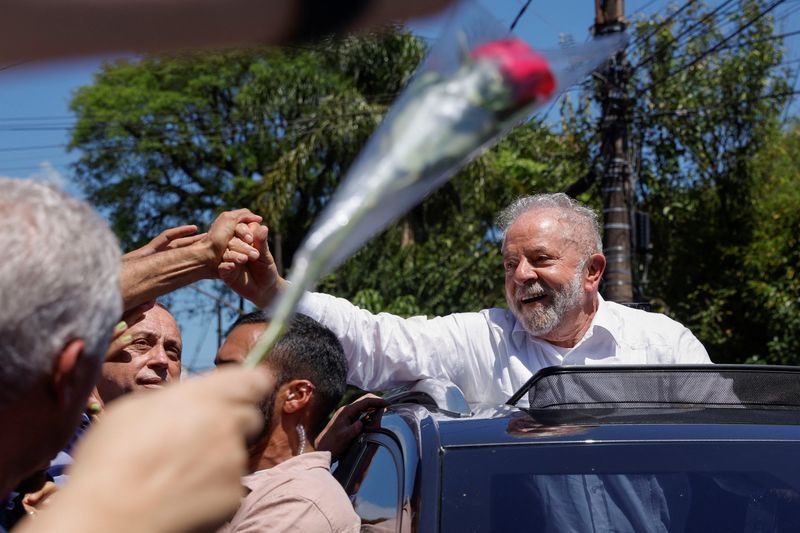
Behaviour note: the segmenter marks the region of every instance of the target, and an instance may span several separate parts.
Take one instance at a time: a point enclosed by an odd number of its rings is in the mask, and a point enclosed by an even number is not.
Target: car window
[[[443,463],[442,531],[512,531],[550,532],[567,531],[665,532],[697,532],[714,531],[761,532],[800,531],[800,471],[796,459],[797,443],[708,442],[700,443],[619,444],[488,447],[447,451]],[[485,502],[478,507],[473,502]]]
[[[400,492],[401,488],[400,470],[397,460],[398,455],[386,446],[377,442],[367,442],[350,478],[345,488],[362,523],[361,531],[379,531],[384,532],[399,531]]]

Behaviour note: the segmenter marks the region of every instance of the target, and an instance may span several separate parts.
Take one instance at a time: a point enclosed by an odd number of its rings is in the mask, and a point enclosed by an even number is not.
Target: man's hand
[[[254,228],[262,221],[262,217],[253,213],[247,209],[238,209],[240,210],[222,212],[212,224],[205,238],[198,243],[207,248],[206,261],[210,279],[220,276],[219,268],[221,263],[225,262],[224,255],[231,242],[243,243],[240,248],[243,252],[246,259],[256,260],[259,256],[259,251],[251,245],[255,242]]]
[[[372,394],[366,394],[355,401],[338,409],[316,440],[316,450],[321,451],[331,451],[332,460],[337,460],[345,451],[356,437],[361,434],[365,426],[361,416],[366,413],[369,420],[370,427],[379,423],[381,410],[387,406],[388,402],[381,398]],[[371,417],[369,411],[373,412]]]
[[[123,260],[120,282],[124,305],[128,309],[168,293],[202,279],[215,279],[219,277],[218,269],[229,242],[235,237],[245,242],[252,242],[252,237],[247,224],[260,222],[262,218],[246,209],[223,212],[212,224],[207,234],[174,239],[167,244],[166,248],[156,253],[144,254]],[[155,247],[164,248],[159,243]]]
[[[274,386],[274,379],[262,369],[231,367],[151,394],[133,395],[119,400],[106,411],[102,420],[92,427],[78,445],[69,484],[50,507],[39,515],[34,531],[63,531],[64,524],[69,524],[69,531],[126,533],[139,531],[164,532],[210,530],[225,521],[238,507],[243,490],[239,480],[247,465],[246,439],[255,437],[263,425],[263,415],[256,406]]]
[[[206,237],[205,233],[194,235],[198,229],[196,225],[184,225],[173,228],[169,228],[163,231],[146,245],[138,249],[132,251],[122,256],[123,261],[144,257],[167,250],[188,246]]]
[[[58,492],[59,488],[53,481],[47,480],[41,488],[33,492],[27,493],[22,497],[22,505],[28,516],[34,517],[37,513],[45,508],[52,503],[51,496]]]
[[[264,308],[269,305],[277,292],[283,288],[285,281],[279,274],[273,257],[267,244],[268,228],[257,223],[249,223],[245,228],[237,227],[237,236],[229,241],[218,268],[220,278],[233,290],[260,308]]]

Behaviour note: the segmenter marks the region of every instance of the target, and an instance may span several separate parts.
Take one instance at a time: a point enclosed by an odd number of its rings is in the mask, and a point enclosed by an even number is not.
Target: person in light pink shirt
[[[315,441],[328,417],[340,401],[345,389],[347,366],[341,344],[332,332],[317,322],[303,315],[299,315],[293,319],[284,335],[270,354],[265,365],[276,381],[273,393],[262,404],[265,420],[264,432],[250,451],[250,467],[253,472],[242,479],[246,494],[236,515],[221,529],[219,533],[275,531],[351,532],[360,531],[360,521],[343,489],[330,473],[331,452],[315,449]],[[246,315],[231,330],[216,359],[217,364],[241,362],[257,336],[257,332],[266,326],[263,316],[258,320]]]

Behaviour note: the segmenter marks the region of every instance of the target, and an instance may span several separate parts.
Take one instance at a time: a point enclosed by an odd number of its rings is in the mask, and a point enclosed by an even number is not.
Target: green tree
[[[749,361],[783,364],[798,364],[797,355],[800,350],[800,263],[800,171],[800,128],[796,122],[792,127],[781,135],[779,139],[762,151],[757,162],[766,169],[765,178],[754,185],[754,227],[752,244],[742,259],[742,267],[747,271],[747,284],[743,294],[746,300],[756,311],[752,325],[763,328],[767,343],[760,351],[754,351]]]
[[[209,222],[216,212],[235,206],[247,206],[263,214],[272,230],[276,255],[291,254],[391,101],[424,53],[422,45],[411,36],[396,29],[378,36],[326,42],[314,47],[221,52],[208,54],[158,55],[104,65],[93,84],[79,89],[70,105],[78,116],[70,147],[82,150],[74,171],[89,200],[106,212],[125,246],[139,245],[165,226],[194,221]]]
[[[638,46],[633,57],[635,136],[640,148],[638,197],[641,208],[650,214],[653,224],[653,248],[646,293],[692,329],[700,337],[716,362],[740,362],[751,356],[765,356],[769,337],[766,323],[775,318],[750,297],[749,287],[757,280],[756,270],[743,267],[761,243],[758,235],[761,219],[758,194],[773,172],[762,156],[780,136],[779,118],[788,96],[787,74],[782,66],[781,40],[773,38],[774,24],[767,1],[743,0],[725,10],[696,1],[680,16],[639,24],[636,33]]]
[[[274,255],[287,267],[301,239],[328,201],[345,172],[422,57],[424,44],[396,27],[385,33],[278,50],[233,51],[203,55],[159,55],[105,65],[93,84],[79,89],[71,104],[78,117],[71,144],[83,153],[74,170],[89,199],[108,214],[124,245],[136,246],[167,225],[209,221],[219,210],[246,206],[266,217]],[[559,188],[584,171],[585,149],[577,136],[555,134],[546,127],[534,124],[520,128],[384,233],[321,283],[325,289],[376,310],[391,310],[401,314],[440,313],[485,307],[502,301],[499,239],[493,224],[496,212],[514,197],[535,190]]]

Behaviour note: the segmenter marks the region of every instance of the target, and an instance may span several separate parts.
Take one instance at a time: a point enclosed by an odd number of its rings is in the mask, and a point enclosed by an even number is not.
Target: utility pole
[[[600,124],[601,136],[602,171],[601,186],[604,219],[603,238],[604,251],[607,261],[603,289],[605,298],[614,302],[634,302],[632,266],[632,213],[633,209],[632,174],[629,162],[630,97],[627,90],[631,71],[624,49],[610,58],[601,76],[601,88],[599,93],[602,115]],[[596,12],[594,30],[595,35],[606,35],[625,31],[626,25],[624,18],[624,0],[595,0]]]

